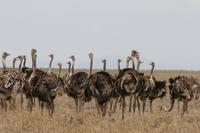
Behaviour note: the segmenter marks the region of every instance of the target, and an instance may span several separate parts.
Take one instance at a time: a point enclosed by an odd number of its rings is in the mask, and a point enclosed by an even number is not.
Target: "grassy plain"
[[[26,109],[27,102],[24,105],[24,109],[21,109],[20,106],[15,110],[11,110],[6,113],[1,110],[0,117],[0,132],[13,133],[25,133],[29,132],[34,133],[42,133],[46,132],[53,133],[66,133],[70,132],[87,133],[89,132],[94,133],[122,133],[120,132],[129,133],[158,133],[162,132],[167,133],[186,133],[191,132],[196,133],[200,132],[200,105],[199,100],[192,100],[189,104],[189,114],[185,114],[183,118],[180,118],[180,111],[182,110],[177,108],[177,104],[175,101],[175,106],[173,110],[169,113],[160,111],[159,109],[160,105],[164,105],[168,108],[170,104],[169,97],[168,93],[167,96],[161,100],[160,99],[156,99],[153,104],[153,113],[149,113],[149,105],[147,102],[146,112],[143,114],[138,114],[138,111],[134,114],[128,112],[128,102],[124,120],[121,120],[121,111],[118,107],[116,112],[110,118],[108,115],[104,118],[99,117],[93,101],[85,104],[85,110],[80,113],[75,113],[75,107],[74,100],[66,95],[60,97],[56,97],[55,102],[55,109],[53,117],[51,119],[48,115],[48,113],[45,109],[42,117],[37,103],[31,115]],[[200,79],[200,71],[184,71],[182,70],[178,71],[154,70],[154,75],[157,79],[162,80],[168,80],[168,78],[180,75],[191,76]],[[117,73],[117,70],[106,70],[112,74]],[[62,77],[68,70],[62,70]],[[146,74],[150,74],[150,71],[146,71],[140,70]],[[17,100],[17,105],[20,105],[19,96]],[[79,71],[83,71],[88,72],[88,70],[75,70],[75,72]],[[130,101],[127,96],[126,101]],[[101,70],[95,70],[92,72],[99,71]],[[53,71],[58,72],[54,68]]]

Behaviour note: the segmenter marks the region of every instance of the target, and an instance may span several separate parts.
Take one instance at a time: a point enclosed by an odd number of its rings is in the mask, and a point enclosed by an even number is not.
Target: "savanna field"
[[[55,102],[55,107],[53,117],[49,117],[48,112],[45,108],[44,112],[42,117],[41,112],[39,109],[37,99],[36,104],[31,114],[26,110],[27,102],[26,98],[22,110],[20,104],[20,96],[17,97],[17,110],[10,110],[6,113],[1,108],[0,119],[0,132],[4,133],[25,133],[29,132],[34,133],[38,132],[45,133],[43,132],[56,133],[66,133],[70,132],[87,133],[89,132],[94,133],[135,133],[158,133],[162,132],[167,133],[186,133],[190,132],[195,133],[200,133],[200,100],[193,99],[189,104],[189,113],[184,115],[183,118],[180,118],[180,114],[182,107],[182,103],[180,103],[180,108],[178,110],[177,101],[175,101],[174,109],[170,112],[160,111],[160,106],[163,105],[169,108],[170,104],[170,100],[168,95],[162,99],[158,99],[154,100],[153,105],[153,113],[149,113],[149,104],[146,105],[146,110],[144,114],[139,114],[137,110],[135,114],[128,112],[129,101],[129,97],[126,97],[126,111],[124,120],[121,119],[121,111],[118,104],[116,113],[113,113],[110,118],[107,113],[106,117],[102,118],[97,114],[97,110],[93,101],[85,104],[85,108],[83,112],[79,113],[75,112],[75,104],[73,99],[69,97],[66,94],[60,97],[56,97]],[[179,75],[192,76],[196,78],[200,79],[200,71],[190,71],[176,70],[172,71],[164,70],[155,70],[154,73],[155,78],[159,80],[167,80],[167,82],[170,77],[174,77]],[[117,73],[117,70],[108,70],[106,71],[112,74]],[[68,71],[65,69],[61,71],[61,77]],[[150,71],[144,70],[140,70],[146,74],[150,74]],[[74,72],[82,71],[89,72],[87,69],[83,70],[79,69]],[[101,70],[93,70],[93,74],[94,73]],[[56,74],[59,70],[53,69]],[[44,71],[48,71],[45,68]],[[110,110],[108,108],[107,112]]]

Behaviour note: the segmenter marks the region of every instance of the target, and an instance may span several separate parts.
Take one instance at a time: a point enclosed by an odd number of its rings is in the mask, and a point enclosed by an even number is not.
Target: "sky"
[[[49,54],[54,54],[55,57],[53,62],[52,67],[58,68],[57,63],[60,62],[63,64],[63,68],[68,68],[66,62],[71,61],[69,57],[74,54],[76,58],[75,69],[89,68],[89,53],[94,53],[94,68],[102,68],[102,59],[107,57],[107,69],[117,69],[117,59],[122,58],[121,67],[125,67],[126,57],[131,55],[131,50],[136,50],[140,52],[140,59],[144,62],[141,66],[141,69],[150,69],[149,62],[154,61],[156,65],[155,69],[172,70],[200,70],[200,0],[167,0],[163,1],[159,0],[101,0],[33,0],[0,0],[0,53],[7,52],[11,54],[6,60],[8,67],[12,67],[12,59],[17,56],[22,55],[27,55],[27,66],[31,67],[31,59],[30,52],[33,47],[38,51],[37,55],[37,67],[47,68],[50,59]],[[0,67],[3,65],[0,61]]]

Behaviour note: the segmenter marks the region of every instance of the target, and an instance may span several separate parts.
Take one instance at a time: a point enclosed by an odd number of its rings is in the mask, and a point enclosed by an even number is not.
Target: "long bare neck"
[[[153,64],[151,70],[150,75],[150,79],[153,79],[153,74],[154,66]]]
[[[139,73],[140,68],[140,64],[139,57],[137,59],[137,70]]]
[[[71,64],[69,64],[68,71],[69,75],[71,71]]]
[[[13,70],[15,70],[15,60],[13,60]]]
[[[105,73],[106,69],[106,62],[103,62],[103,70]]]
[[[26,58],[24,58],[23,63],[23,67],[27,66],[26,65]]]
[[[73,59],[72,62],[72,74],[74,74],[74,69],[75,59]]]
[[[48,74],[50,75],[51,73],[51,67],[53,59],[52,56],[49,64]]]
[[[32,71],[33,69],[31,76],[31,77],[36,76],[36,68],[37,70],[36,65],[36,59],[37,55],[35,54],[33,54],[32,57]]]
[[[126,62],[126,68],[129,68],[129,61],[131,61],[127,59]]]
[[[118,74],[120,71],[120,62],[118,62]]]
[[[19,73],[21,71],[22,59],[20,57],[20,63],[18,69]]]
[[[90,58],[90,71],[89,76],[92,75],[92,70],[93,62],[93,58]]]
[[[2,57],[3,70],[6,71],[6,57]]]
[[[61,69],[61,64],[59,67],[58,77],[60,77]]]
[[[135,69],[134,56],[131,56],[132,62],[132,68]]]

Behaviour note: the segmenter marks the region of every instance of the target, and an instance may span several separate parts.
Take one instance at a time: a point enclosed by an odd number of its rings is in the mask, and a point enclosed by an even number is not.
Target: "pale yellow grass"
[[[75,132],[86,133],[90,132],[99,133],[107,132],[112,133],[135,133],[133,132],[140,133],[158,133],[162,132],[167,133],[177,133],[200,132],[200,105],[199,100],[192,100],[189,104],[189,114],[185,114],[183,118],[180,118],[180,111],[182,110],[177,108],[177,102],[172,112],[167,113],[159,110],[160,106],[164,105],[169,108],[169,95],[162,100],[156,99],[153,104],[153,113],[149,113],[149,105],[147,102],[146,112],[143,114],[138,114],[138,111],[136,109],[136,114],[128,113],[128,107],[127,109],[126,108],[125,119],[121,121],[121,111],[118,107],[116,112],[110,118],[108,115],[104,118],[99,117],[98,115],[93,101],[85,104],[85,110],[80,113],[76,113],[75,110],[74,100],[66,95],[55,98],[55,109],[53,117],[51,119],[48,115],[48,113],[45,109],[42,117],[41,113],[38,107],[37,101],[32,113],[31,114],[26,110],[27,100],[24,105],[24,109],[21,109],[20,106],[15,110],[11,110],[6,113],[1,110],[0,117],[0,132],[5,132],[10,133],[14,132],[18,133],[37,132],[48,132],[52,133]],[[163,80],[167,80],[171,76],[183,75],[192,76],[199,78],[200,76],[200,71],[155,71],[154,76],[158,79]],[[109,70],[110,73],[114,73],[118,71],[115,70]],[[63,75],[68,70],[64,70],[61,75]],[[149,74],[149,71],[142,71],[146,74]],[[19,100],[19,96],[17,100],[17,105],[19,105]],[[127,101],[127,108],[129,103]],[[126,101],[129,100],[128,96]],[[81,71],[80,69],[75,71]],[[87,72],[89,70],[84,70]]]

